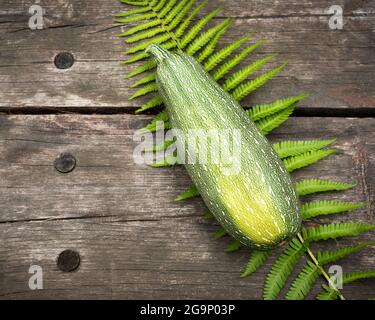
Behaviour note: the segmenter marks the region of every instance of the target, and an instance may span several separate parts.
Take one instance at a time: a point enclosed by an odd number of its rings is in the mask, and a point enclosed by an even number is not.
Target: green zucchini
[[[239,171],[229,174],[224,172],[225,166],[221,163],[185,163],[185,167],[208,208],[230,235],[245,245],[264,249],[268,249],[276,246],[282,242],[291,238],[299,231],[301,223],[300,207],[294,185],[288,172],[268,141],[246,114],[242,107],[209,76],[198,62],[192,57],[183,53],[172,53],[156,45],[152,45],[146,50],[153,55],[157,62],[156,81],[159,92],[166,106],[171,127],[187,135],[192,130],[227,130],[233,130],[232,139],[236,138],[234,131],[240,132],[240,141],[236,141],[237,145],[241,151],[239,158]],[[199,150],[190,149],[187,153],[193,153]]]

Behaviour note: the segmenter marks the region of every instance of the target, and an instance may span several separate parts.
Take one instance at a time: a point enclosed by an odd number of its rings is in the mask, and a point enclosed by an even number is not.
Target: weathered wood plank
[[[250,279],[240,280],[239,274],[245,265],[247,257],[246,249],[231,255],[222,252],[230,239],[215,241],[211,236],[217,226],[200,218],[205,209],[201,200],[175,203],[173,198],[190,184],[183,167],[156,169],[133,164],[132,152],[136,144],[132,139],[134,130],[141,127],[149,120],[149,116],[89,116],[73,115],[26,115],[0,116],[0,242],[0,298],[238,298],[243,299],[260,298],[263,279],[271,263]],[[357,211],[320,220],[354,221],[373,222],[373,204],[375,146],[374,119],[316,118],[292,118],[272,135],[273,140],[337,137],[337,154],[295,174],[295,178],[314,177],[357,182],[357,188],[338,194],[320,195],[319,198],[367,201],[368,207]],[[78,271],[67,274],[57,270],[56,263],[57,254],[66,249],[75,249],[80,253],[82,261]],[[338,263],[347,271],[372,268],[375,261],[373,249],[366,249]],[[68,174],[57,173],[52,163],[61,152],[69,152],[77,158],[77,167]],[[375,282],[370,280],[348,286],[345,290],[348,298],[367,298],[374,292]],[[29,291],[28,286],[28,268],[32,263],[42,266],[44,273],[44,290]],[[329,242],[332,247],[352,243],[354,239]],[[366,234],[361,239],[371,239],[373,234]]]
[[[111,14],[127,7],[113,1],[85,1],[72,0],[62,2],[44,1],[46,30],[31,31],[26,24],[29,17],[27,11],[32,2],[22,2],[4,1],[0,17],[1,21],[0,33],[3,44],[0,48],[0,90],[2,94],[0,105],[2,110],[26,108],[47,108],[51,109],[97,107],[135,109],[147,100],[126,101],[135,90],[130,88],[132,81],[122,79],[134,66],[122,66],[118,63],[126,57],[122,54],[128,47],[115,37],[121,28],[112,23]],[[278,61],[289,60],[289,66],[274,80],[244,101],[243,105],[250,105],[303,92],[312,94],[302,105],[307,108],[371,109],[375,107],[375,87],[374,83],[375,61],[372,53],[375,41],[373,29],[375,7],[372,1],[338,1],[334,4],[345,5],[344,30],[329,30],[327,9],[333,4],[329,0],[307,1],[252,1],[244,1],[229,1],[210,1],[207,11],[220,3],[225,7],[218,19],[234,16],[234,25],[223,39],[223,45],[252,30],[256,31],[255,39],[266,38],[270,40],[248,61],[270,53],[278,53]],[[59,71],[53,64],[54,56],[62,51],[72,52],[75,58],[73,68]]]

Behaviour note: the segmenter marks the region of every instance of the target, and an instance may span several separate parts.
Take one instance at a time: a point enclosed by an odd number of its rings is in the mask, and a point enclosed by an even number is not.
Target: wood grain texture
[[[123,53],[129,46],[114,36],[121,31],[121,27],[113,23],[111,14],[127,8],[116,1],[83,1],[75,0],[59,1],[45,0],[42,5],[45,10],[45,29],[33,31],[28,28],[28,10],[33,1],[29,0],[16,2],[9,0],[2,0],[0,35],[2,43],[0,50],[0,91],[2,95],[0,102],[1,111],[41,109],[55,111],[67,109],[83,109],[87,108],[133,110],[148,100],[127,101],[134,89],[129,89],[132,81],[121,79],[135,66],[121,66],[120,61],[126,59]],[[375,19],[375,6],[373,1],[341,0],[334,2],[344,7],[344,29],[332,31],[328,25],[329,15],[327,11],[333,2],[327,0],[309,1],[235,1],[211,0],[205,12],[222,3],[224,9],[217,18],[216,23],[226,17],[233,17],[233,26],[222,41],[222,46],[252,30],[256,32],[252,40],[267,38],[268,42],[251,57],[250,61],[270,53],[279,53],[277,61],[290,61],[288,66],[278,77],[243,101],[243,105],[250,106],[254,104],[301,93],[312,94],[301,105],[308,109],[372,110],[375,106],[375,62],[373,53],[375,41],[374,25]],[[75,63],[71,69],[59,70],[53,64],[54,56],[62,51],[69,51],[75,56]]]
[[[0,240],[0,298],[153,298],[260,299],[264,277],[270,266],[270,262],[256,274],[245,280],[238,278],[248,259],[247,249],[229,255],[223,252],[230,239],[212,240],[212,234],[218,227],[212,222],[204,221],[200,215],[206,210],[200,199],[184,202],[174,202],[174,198],[191,183],[182,167],[159,169],[134,164],[132,154],[136,144],[133,140],[133,132],[148,122],[150,116],[116,115],[73,115],[24,115],[0,116]],[[270,136],[273,141],[284,139],[304,139],[337,137],[336,154],[306,169],[296,172],[294,178],[313,177],[358,183],[355,189],[344,192],[319,195],[321,199],[336,199],[368,202],[367,207],[357,211],[318,220],[323,223],[332,220],[373,222],[374,212],[373,204],[375,149],[374,119],[330,118],[309,118],[297,117],[289,120]],[[346,272],[373,267],[375,261],[374,248],[367,248],[339,262]],[[56,260],[59,253],[66,249],[74,249],[80,253],[82,261],[78,271],[64,274],[56,268]],[[375,280],[367,280],[346,286],[344,291],[348,298],[367,298],[374,294]],[[53,162],[62,152],[70,152],[77,160],[77,166],[71,173],[61,174],[54,169]],[[42,266],[44,273],[44,290],[28,290],[28,267],[33,264]],[[374,237],[371,233],[357,238],[329,242],[314,247],[332,248]],[[316,285],[314,292],[320,289]]]

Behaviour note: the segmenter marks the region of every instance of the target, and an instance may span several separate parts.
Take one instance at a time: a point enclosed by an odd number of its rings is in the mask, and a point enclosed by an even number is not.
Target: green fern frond
[[[167,149],[174,143],[174,140],[166,139],[162,141],[164,142],[157,145],[153,145],[144,149],[145,152],[154,152],[163,151]]]
[[[152,10],[152,8],[150,7],[139,7],[141,8],[137,8],[130,10],[121,12],[113,14],[114,17],[126,17],[132,15],[148,12]]]
[[[155,82],[147,84],[140,89],[138,90],[128,99],[129,101],[141,96],[145,95],[152,92],[156,92],[158,90],[157,86]]]
[[[144,1],[128,0],[119,0],[123,3],[136,6],[146,6],[148,5],[148,1]]]
[[[155,13],[145,13],[141,14],[133,15],[125,17],[121,17],[114,19],[114,22],[119,23],[125,24],[126,23],[133,23],[145,20],[149,20],[154,18],[156,17]]]
[[[203,29],[222,9],[222,7],[218,7],[207,15],[202,18],[197,22],[194,25],[187,33],[182,39],[180,43],[181,44],[181,48],[184,48],[196,38],[196,37]],[[175,33],[178,34],[178,32]]]
[[[136,34],[129,37],[124,41],[127,43],[133,43],[138,42],[145,39],[151,38],[159,34],[164,32],[164,31],[160,26],[156,26],[156,27],[149,29],[144,30],[146,31],[136,33]]]
[[[306,97],[302,95],[298,95],[300,96],[296,96],[287,98],[280,100],[278,100],[272,103],[268,104],[257,105],[252,107],[246,111],[250,117],[253,121],[257,121],[261,119],[281,111],[293,106],[295,106],[298,102],[304,98]]]
[[[167,24],[167,22],[168,18],[166,17],[167,15],[172,9],[176,3],[177,0],[169,0],[166,5],[163,6],[162,9],[159,14],[158,18],[161,20],[163,19],[164,21],[165,24]],[[164,20],[163,18],[165,18]],[[172,18],[173,20],[173,17]]]
[[[203,2],[192,11],[183,21],[177,28],[175,32],[175,34],[176,38],[180,39],[184,34],[186,29],[187,29],[191,22],[201,10],[205,7],[208,2],[208,0],[206,0]],[[203,27],[198,27],[199,30],[198,31],[203,29],[204,26],[203,24]],[[188,36],[193,38],[196,36],[194,35],[193,35]]]
[[[175,200],[176,201],[184,200],[198,196],[199,196],[199,192],[195,185],[193,185],[190,187],[185,191],[178,196]]]
[[[222,37],[227,31],[231,23],[229,23],[224,26],[224,27],[220,29],[217,33],[209,42],[203,49],[200,53],[197,59],[200,62],[202,62],[212,55],[213,51],[214,52],[217,45],[219,41]]]
[[[217,81],[221,79],[227,74],[234,68],[253,51],[265,42],[263,39],[258,41],[254,44],[249,46],[243,50],[233,58],[219,66],[217,70],[215,71],[213,75],[213,79]]]
[[[323,148],[333,143],[336,139],[331,139],[329,140],[313,140],[291,141],[283,141],[273,144],[274,149],[281,159],[285,158],[298,155],[303,154],[310,151],[315,151]]]
[[[318,227],[314,227],[302,228],[302,235],[304,240],[308,242],[319,241],[323,240],[334,239],[342,237],[349,237],[356,236],[361,234],[375,229],[375,225],[362,223],[333,223],[329,224],[324,224]]]
[[[247,265],[244,271],[241,275],[242,278],[247,277],[249,276],[261,267],[265,262],[269,256],[271,254],[272,250],[264,251],[266,250],[253,250],[250,255]]]
[[[243,245],[238,241],[236,240],[232,242],[224,249],[226,250],[223,250],[227,253],[231,253],[237,251],[242,248]]]
[[[164,110],[160,112],[151,120],[151,122],[141,129],[140,130],[144,132],[155,132],[159,130],[160,130],[160,124],[163,124],[162,128],[165,129],[169,129],[170,127],[166,125],[166,124],[168,120],[168,115],[166,110]],[[158,126],[159,124],[159,128]]]
[[[163,101],[160,95],[156,94],[158,95],[155,96],[143,105],[138,109],[134,112],[136,113],[139,113],[150,109],[161,105],[163,104]]]
[[[337,201],[321,200],[313,201],[305,203],[301,206],[301,212],[303,219],[311,219],[311,218],[323,215],[328,215],[348,211],[360,208],[364,206],[364,203],[357,203]]]
[[[160,10],[162,10],[165,5],[167,1],[168,0],[161,0],[159,1],[154,4],[153,5],[154,8],[153,9],[154,12],[160,12]]]
[[[227,235],[227,231],[222,227],[221,227],[214,233],[213,237],[214,239],[218,239],[223,237]]]
[[[156,80],[156,76],[155,73],[151,73],[146,76],[140,79],[130,86],[133,87],[137,87],[141,85],[148,84],[146,83],[154,82]]]
[[[261,67],[275,57],[275,55],[269,55],[250,64],[244,67],[238,71],[236,72],[223,83],[223,86],[224,90],[229,91],[233,89],[238,86],[244,81],[252,74]]]
[[[132,54],[136,53],[140,51],[144,51],[149,45],[154,44],[162,44],[171,39],[171,38],[170,34],[166,33],[165,34],[157,35],[138,44],[134,46],[129,48],[125,53],[128,54]]]
[[[170,155],[169,156],[165,156],[164,159],[156,161],[152,163],[147,164],[148,166],[158,168],[163,167],[167,167],[172,166],[178,163],[178,159],[176,156]]]
[[[293,282],[289,290],[286,295],[286,300],[303,300],[310,291],[313,285],[321,273],[321,271],[319,267],[310,261],[309,260],[295,280]],[[353,246],[350,246],[331,251],[325,251],[317,253],[317,259],[320,266],[336,261],[356,251],[369,245],[369,242],[364,242]]]
[[[249,33],[243,37],[232,43],[231,43],[220,50],[211,55],[208,59],[204,65],[205,70],[209,72],[230,55],[244,43],[251,37],[253,33]]]
[[[350,273],[344,274],[343,275],[342,280],[342,284],[347,284],[361,279],[374,278],[375,276],[375,270],[367,270],[363,271],[358,271]],[[336,291],[335,291],[328,286],[323,284],[323,288],[326,290],[319,293],[318,294],[316,298],[319,300],[336,300],[339,298]]]
[[[276,260],[266,278],[266,279],[263,291],[263,298],[266,300],[271,300],[276,299],[296,265],[306,250],[307,245],[306,241],[303,245],[296,237],[289,242],[288,246],[280,256]]]
[[[222,22],[209,29],[205,32],[202,33],[194,39],[191,43],[186,49],[186,53],[190,55],[193,55],[209,42],[209,41],[217,35],[217,33],[224,29],[226,29],[230,26],[231,22],[231,18],[227,18],[229,19],[226,19]]]
[[[312,179],[306,179],[300,181],[296,183],[296,189],[298,196],[303,196],[311,194],[320,192],[345,190],[350,188],[354,188],[355,184],[351,184],[345,183],[326,180]]]
[[[242,100],[252,92],[256,90],[260,87],[262,86],[275,76],[285,67],[286,63],[283,64],[259,76],[254,79],[249,81],[246,83],[240,85],[232,92],[232,96],[238,101]]]
[[[156,66],[156,61],[154,60],[150,60],[141,65],[132,71],[127,75],[125,77],[126,79],[131,78],[137,75],[150,70],[154,69]],[[126,63],[127,61],[123,62]]]
[[[178,13],[174,19],[167,25],[167,29],[170,31],[174,29],[176,26],[180,25],[181,22],[194,3],[197,1],[195,0],[190,0],[185,6],[186,1],[181,1],[181,5],[182,9],[178,8]],[[176,9],[178,7],[177,5]]]
[[[292,114],[294,110],[294,106],[285,109],[281,111],[262,119],[261,120],[256,122],[257,127],[261,130],[261,132],[265,135],[269,134],[271,131],[278,127],[287,120],[288,120],[290,115]]]
[[[284,162],[286,169],[290,172],[292,172],[303,167],[305,167],[315,163],[336,151],[332,149],[319,149],[321,150],[310,151],[306,153],[299,155],[287,158],[282,161]]]
[[[136,26],[130,28],[126,31],[120,34],[117,34],[118,37],[124,37],[136,34],[138,32],[146,30],[157,26],[161,24],[161,22],[157,20],[152,20],[141,24],[135,25]]]

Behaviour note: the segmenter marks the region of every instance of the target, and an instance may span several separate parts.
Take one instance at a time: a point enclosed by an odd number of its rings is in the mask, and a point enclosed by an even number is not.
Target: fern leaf
[[[165,17],[164,20],[164,25],[167,26],[173,20],[174,20],[177,15],[185,6],[188,1],[189,0],[181,0],[177,5],[172,7],[172,8]],[[169,31],[169,26],[168,29]]]
[[[226,234],[227,236],[227,231],[222,227],[220,227],[214,234],[214,236],[213,234],[214,239],[218,239],[224,237]]]
[[[135,113],[139,113],[152,108],[159,106],[163,104],[163,101],[160,95],[157,95],[151,99],[146,103],[140,107],[140,108],[135,111]]]
[[[133,23],[138,22],[144,20],[148,20],[152,19],[156,17],[155,13],[145,13],[141,14],[133,15],[125,17],[121,17],[114,19],[114,22],[119,23],[124,23],[122,24],[129,23]]]
[[[156,92],[158,90],[157,86],[155,82],[147,84],[140,89],[135,92],[128,100],[132,100],[140,96],[142,96],[152,92]]]
[[[272,267],[266,278],[263,293],[263,298],[266,300],[271,300],[276,299],[296,265],[306,250],[307,243],[302,244],[296,237],[289,242],[288,247],[284,251],[278,258]]]
[[[130,86],[133,87],[138,87],[138,86],[152,82],[155,82],[156,78],[156,77],[155,73],[151,73],[146,76],[140,79]]]
[[[164,159],[156,161],[152,163],[147,164],[148,166],[158,168],[163,167],[167,167],[172,166],[176,164],[177,164],[178,160],[176,156],[170,155],[171,156],[166,156]]]
[[[169,33],[163,33],[165,34],[158,35],[149,39],[146,40],[130,48],[126,51],[126,54],[130,54],[137,53],[137,52],[145,50],[149,45],[154,44],[162,44],[170,39],[171,37]]]
[[[138,42],[145,39],[151,38],[159,34],[164,32],[164,31],[160,26],[156,26],[156,27],[149,29],[146,30],[142,32],[138,32],[138,33],[129,37],[124,41],[127,43],[133,43]]]
[[[284,141],[273,144],[274,149],[280,158],[285,158],[302,154],[311,151],[315,151],[323,148],[333,143],[336,140],[333,139],[329,140],[314,140],[292,141]]]
[[[199,192],[195,185],[193,185],[190,187],[185,191],[178,196],[175,200],[176,201],[184,200],[195,197],[199,195]]]
[[[238,241],[236,240],[234,241],[226,247],[224,251],[227,253],[231,253],[239,250],[243,245]]]
[[[284,159],[283,161],[287,170],[290,172],[294,171],[300,168],[305,167],[317,162],[322,159],[336,151],[332,149],[322,149],[320,150],[310,151],[306,153]]]
[[[174,140],[165,139],[161,144],[151,146],[144,149],[145,152],[156,152],[165,150],[174,143]]]
[[[177,0],[169,0],[165,6],[163,6],[159,14],[159,19],[164,21],[165,25],[167,22],[166,15],[170,12],[176,3]],[[173,20],[173,17],[172,18]]]
[[[254,44],[249,46],[243,50],[233,58],[226,62],[220,66],[218,68],[213,75],[213,79],[217,81],[221,79],[240,63],[245,58],[258,47],[266,41],[264,40],[259,40]]]
[[[355,184],[350,184],[339,182],[325,180],[313,179],[306,179],[300,181],[296,183],[296,189],[298,196],[303,196],[311,194],[320,192],[333,191],[345,190],[350,188],[354,188]]]
[[[126,17],[132,15],[143,13],[151,11],[151,7],[139,7],[141,8],[137,8],[130,10],[121,12],[113,14],[114,17]]]
[[[151,122],[141,129],[141,131],[146,132],[154,132],[160,130],[160,123],[162,123],[163,124],[162,129],[169,129],[169,127],[165,125],[168,120],[168,115],[166,110],[164,110],[160,112],[151,120]],[[159,128],[158,126],[159,123]]]
[[[293,282],[286,296],[286,300],[303,300],[310,291],[313,285],[321,273],[321,271],[319,267],[310,261],[309,260],[295,280]],[[325,264],[333,262],[338,260],[364,247],[368,246],[369,242],[365,242],[355,245],[341,248],[331,251],[325,251],[317,253],[317,260],[320,266],[324,266]]]
[[[221,29],[217,32],[217,33],[209,42],[203,49],[200,53],[198,59],[196,59],[200,62],[202,62],[207,58],[214,52],[218,42],[221,38],[227,31],[230,25],[230,23],[228,23]]]
[[[142,52],[138,54],[133,56],[129,59],[123,62],[123,63],[128,64],[130,64],[144,59],[150,56],[149,55],[149,54],[143,51]]]
[[[176,26],[180,24],[183,19],[185,15],[196,1],[197,0],[190,0],[185,6],[186,1],[181,1],[182,7],[182,8],[177,9],[178,11],[178,13],[175,18],[171,20],[167,26],[167,28],[169,31],[173,30]],[[178,7],[177,5],[176,8]]]
[[[144,1],[130,0],[119,0],[123,3],[136,6],[146,6],[148,5],[148,1]]]
[[[222,22],[202,33],[197,37],[194,40],[186,49],[186,53],[190,55],[193,55],[198,51],[205,45],[221,31],[221,30],[229,27],[231,23],[231,19],[229,18],[227,19],[226,19]]]
[[[298,102],[304,98],[306,97],[301,95],[300,96],[296,96],[287,98],[280,100],[278,100],[272,103],[268,104],[257,105],[247,110],[246,111],[250,117],[253,121],[257,121],[261,119],[281,111],[293,106],[295,106]]]
[[[206,71],[210,71],[213,69],[226,58],[237,49],[250,38],[253,33],[250,33],[236,41],[226,46],[209,57],[205,64],[204,63],[204,67]]]
[[[261,267],[265,262],[269,256],[271,254],[272,250],[265,251],[261,250],[253,250],[250,255],[249,260],[246,267],[244,271],[241,275],[242,278],[247,277],[249,276]]]
[[[138,67],[129,73],[126,77],[126,78],[130,78],[147,71],[154,69],[156,66],[156,62],[155,60],[151,60],[149,61],[148,61],[142,65]]]
[[[323,215],[328,215],[348,211],[363,207],[366,204],[362,203],[357,203],[337,201],[317,200],[319,201],[312,201],[306,203],[301,206],[301,212],[303,219],[311,219],[311,218]]]
[[[349,237],[356,236],[365,232],[370,231],[375,229],[375,225],[362,223],[333,223],[329,224],[324,224],[318,227],[310,227],[302,229],[302,235],[305,241],[310,242],[315,241],[319,241],[323,240],[334,239],[341,237]]]
[[[342,282],[343,284],[347,284],[357,280],[370,278],[374,278],[375,276],[375,270],[366,270],[364,271],[358,271],[350,273],[344,274],[342,278]],[[332,289],[328,286],[323,284],[323,288],[326,290],[319,293],[318,292],[317,299],[320,300],[334,300],[338,299],[338,297],[337,292]]]
[[[152,9],[156,12],[160,12],[164,7],[167,1],[168,0],[162,0],[158,1],[154,6],[154,9]]]
[[[261,120],[256,122],[257,127],[259,128],[264,135],[266,135],[286,121],[293,112],[294,111],[294,107],[292,106],[288,108],[285,108],[287,109],[281,111],[262,119]]]
[[[133,35],[137,33],[138,32],[152,28],[157,26],[161,24],[161,22],[157,20],[152,20],[141,24],[135,25],[137,26],[132,27],[126,31],[122,33],[117,35],[119,37],[123,37]]]
[[[275,76],[283,69],[286,64],[286,63],[283,64],[259,76],[254,79],[249,81],[246,83],[240,85],[232,92],[232,96],[238,101],[242,100],[244,98],[257,89],[266,83]]]
[[[209,21],[213,19],[213,17],[217,15],[222,9],[222,7],[218,7],[207,15],[200,19],[185,35],[182,39],[181,42],[181,48],[185,48],[192,40],[194,40],[198,33],[206,26]],[[177,30],[176,35],[178,37],[182,35],[180,30]]]
[[[233,89],[238,86],[257,70],[272,59],[273,59],[275,55],[269,55],[250,64],[241,69],[235,73],[224,82],[223,86],[224,90],[229,91]]]

